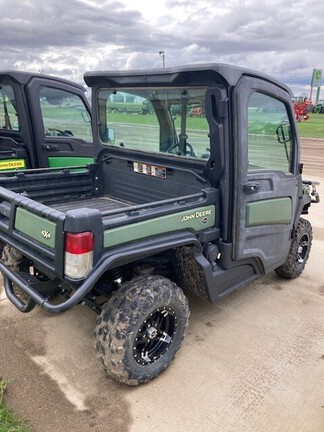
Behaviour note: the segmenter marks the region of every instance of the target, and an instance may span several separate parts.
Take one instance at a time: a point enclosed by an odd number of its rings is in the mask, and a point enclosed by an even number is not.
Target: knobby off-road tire
[[[21,253],[10,245],[4,245],[2,252],[1,259],[4,264],[12,270],[20,274],[19,270],[24,270],[23,274],[25,275],[27,271],[24,267],[23,257]],[[15,294],[22,302],[24,306],[19,310],[25,314],[31,311],[36,307],[36,303],[31,297],[26,294],[19,288],[14,284],[13,286],[13,290]],[[39,282],[33,275],[28,276],[29,282]]]
[[[166,368],[173,359],[182,342],[189,319],[188,301],[183,292],[176,284],[161,276],[140,276],[124,284],[112,297],[106,304],[97,319],[97,324],[94,336],[95,348],[108,375],[120,382],[130,385],[136,385],[147,382],[156,376]]]
[[[280,276],[287,279],[293,279],[297,277],[302,273],[304,269],[310,253],[312,241],[312,227],[309,221],[302,218],[301,217],[298,223],[296,235],[292,242],[287,260],[283,265],[275,269],[276,273]]]

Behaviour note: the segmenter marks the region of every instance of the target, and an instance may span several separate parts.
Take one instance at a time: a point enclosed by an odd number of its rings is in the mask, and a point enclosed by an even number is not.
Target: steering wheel
[[[186,155],[190,156],[195,157],[196,155],[194,151],[193,146],[189,143],[187,141],[186,145],[186,149],[188,146],[189,150],[190,151],[186,151]],[[177,143],[169,147],[166,152],[169,153],[173,153],[178,154],[177,152],[176,152],[171,151],[177,148],[177,147],[179,148],[179,144]],[[179,149],[179,153],[181,156],[182,154]]]

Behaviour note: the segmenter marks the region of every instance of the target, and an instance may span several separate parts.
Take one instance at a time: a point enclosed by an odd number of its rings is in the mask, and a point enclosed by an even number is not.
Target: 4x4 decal
[[[46,230],[42,230],[41,233],[41,235],[44,237],[42,238],[49,239],[51,238],[51,234],[50,232]]]

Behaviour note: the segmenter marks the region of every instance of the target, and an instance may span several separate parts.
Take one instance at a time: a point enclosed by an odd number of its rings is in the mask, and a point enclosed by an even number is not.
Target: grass
[[[14,414],[9,410],[4,401],[4,395],[6,387],[8,383],[0,378],[0,432],[31,432],[29,428],[25,425],[27,424],[15,414]]]
[[[319,138],[324,139],[324,114],[312,114],[314,113],[310,114],[309,119],[303,122],[298,123],[298,127],[299,133],[300,136],[306,138]]]
[[[108,118],[109,122],[114,123],[130,124],[141,125],[158,126],[158,121],[156,116],[151,114],[146,114],[146,115],[135,113],[129,114],[125,113],[113,112],[108,113]],[[207,130],[208,126],[206,118],[194,117],[187,117],[187,128],[197,130]],[[174,120],[176,128],[180,128],[181,121],[180,116],[176,116]]]

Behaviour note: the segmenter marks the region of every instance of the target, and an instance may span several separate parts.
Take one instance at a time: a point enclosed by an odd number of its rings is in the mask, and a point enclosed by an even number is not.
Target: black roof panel
[[[44,74],[29,72],[14,70],[0,70],[0,81],[11,80],[23,85],[27,84],[31,79],[35,77],[37,78],[51,80],[72,86],[74,86],[84,91],[86,91],[84,87],[72,81],[68,80],[58,77]]]
[[[236,85],[243,75],[250,76],[263,79],[280,87],[291,94],[289,87],[270,76],[253,70],[226,64],[217,64],[211,63],[209,64],[198,64],[161,69],[139,70],[105,71],[86,72],[84,75],[84,80],[89,87],[102,86],[112,87],[131,86],[137,86],[141,84],[144,86],[155,85],[214,85],[218,83],[232,86]]]

